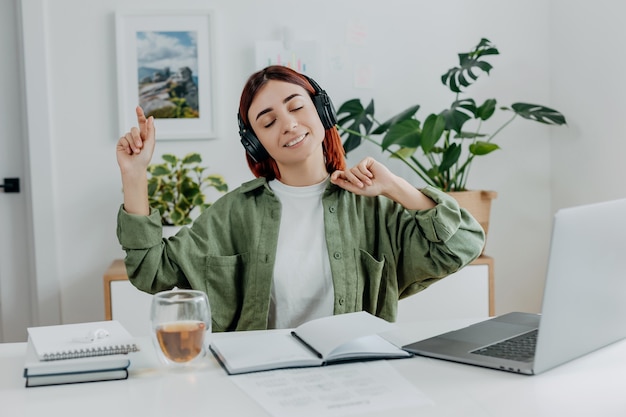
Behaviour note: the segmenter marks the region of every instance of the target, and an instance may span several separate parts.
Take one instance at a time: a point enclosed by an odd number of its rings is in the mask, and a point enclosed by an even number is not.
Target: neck
[[[307,186],[317,184],[321,182],[329,175],[323,162],[318,160],[314,161],[308,160],[307,161],[291,165],[278,164],[280,169],[281,177],[280,181],[284,184],[292,186]]]

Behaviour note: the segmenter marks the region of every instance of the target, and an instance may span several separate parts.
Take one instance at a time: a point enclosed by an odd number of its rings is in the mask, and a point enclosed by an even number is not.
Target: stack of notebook
[[[24,368],[24,376],[26,380],[26,387],[124,379],[128,378],[128,368],[130,364],[130,359],[128,353],[139,351],[136,341],[125,328],[117,321],[96,322],[36,327],[28,328],[28,339],[26,357]]]

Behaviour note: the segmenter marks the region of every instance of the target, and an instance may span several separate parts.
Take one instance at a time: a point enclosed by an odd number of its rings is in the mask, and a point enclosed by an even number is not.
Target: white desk
[[[575,416],[626,417],[626,339],[584,357],[537,376],[525,376],[419,357],[390,361],[393,367],[434,402],[435,406],[426,406],[415,409],[395,409],[382,413],[368,413],[368,417],[383,416],[388,417],[419,416],[508,417]],[[133,370],[128,380],[32,388],[25,388],[22,373],[25,343],[0,344],[0,415],[29,417],[40,416],[122,417],[127,416],[268,416],[265,410],[235,386],[213,357],[209,356],[201,368],[192,372],[177,372],[160,368],[142,368]],[[438,322],[410,323],[403,324],[394,341],[401,343],[408,342],[467,324],[468,321],[443,320]],[[213,337],[231,337],[235,334],[218,334]]]

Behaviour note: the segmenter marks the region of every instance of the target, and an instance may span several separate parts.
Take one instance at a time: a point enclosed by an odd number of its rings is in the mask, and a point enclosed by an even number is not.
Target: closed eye
[[[268,128],[272,126],[276,120],[277,119],[272,119],[270,122],[264,125],[265,128]],[[288,111],[292,112],[295,112],[304,108],[304,106],[301,106],[294,108]]]

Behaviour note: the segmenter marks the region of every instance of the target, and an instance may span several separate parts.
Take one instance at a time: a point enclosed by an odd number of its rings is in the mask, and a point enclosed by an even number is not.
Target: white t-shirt
[[[322,182],[313,186],[295,187],[286,185],[276,180],[270,181],[269,185],[281,203],[282,208],[277,250],[273,278],[268,328],[292,328],[312,319],[333,315],[334,309],[334,291],[325,235],[322,200],[322,196],[329,180],[328,178]]]

